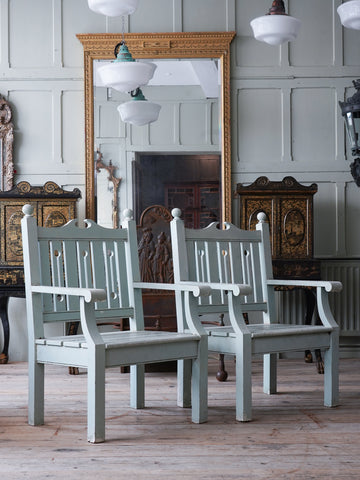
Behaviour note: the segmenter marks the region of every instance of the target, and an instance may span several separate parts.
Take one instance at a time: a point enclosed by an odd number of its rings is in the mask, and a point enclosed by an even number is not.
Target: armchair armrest
[[[103,289],[79,288],[73,287],[64,287],[42,286],[32,285],[30,290],[34,293],[43,293],[57,295],[69,295],[81,297],[84,297],[85,302],[89,303],[92,302],[101,301],[106,299],[106,291]]]
[[[328,294],[330,292],[340,292],[342,289],[342,283],[337,281],[328,281],[284,280],[271,280],[266,281],[268,285],[277,286],[289,286],[312,287],[316,287],[317,291],[317,306],[320,319],[323,325],[331,328],[334,330],[338,330],[339,328],[334,318],[329,305]]]
[[[105,289],[82,288],[70,287],[41,286],[33,285],[31,287],[31,292],[36,293],[43,293],[53,295],[59,295],[63,296],[67,295],[80,297],[80,320],[84,336],[90,348],[90,346],[94,347],[96,345],[104,349],[104,342],[98,330],[94,309],[94,302],[101,301],[106,299],[106,293]]]
[[[277,286],[288,286],[319,287],[324,288],[328,292],[340,292],[342,289],[342,283],[337,281],[323,281],[301,280],[277,280],[271,279],[266,281],[268,285]]]
[[[211,294],[211,290],[205,285],[202,286],[197,283],[187,282],[182,282],[181,285],[178,283],[167,283],[145,282],[133,282],[134,288],[144,289],[173,291],[192,292],[195,297],[202,296],[207,296]]]
[[[202,296],[209,296],[215,290],[224,290],[231,291],[234,296],[244,295],[248,295],[252,293],[252,286],[245,284],[212,283],[201,282],[181,281],[173,284],[138,282],[134,282],[134,288],[178,291],[186,292],[184,291],[192,292],[195,297]]]
[[[253,290],[251,285],[246,284],[224,283],[218,283],[208,282],[210,283],[202,282],[188,282],[182,281],[177,283],[180,287],[194,284],[199,286],[201,288],[208,288],[212,290],[217,290],[228,291],[232,292],[234,296],[245,296],[251,294]]]

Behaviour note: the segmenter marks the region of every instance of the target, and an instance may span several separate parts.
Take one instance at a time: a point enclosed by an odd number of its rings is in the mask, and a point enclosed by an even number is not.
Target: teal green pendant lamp
[[[124,41],[123,41],[115,46],[114,55],[115,53],[115,60],[100,67],[99,66],[98,72],[103,84],[116,90],[122,92],[130,92],[138,88],[147,84],[153,76],[156,68],[155,64],[151,62],[140,62],[134,60]]]
[[[136,126],[142,126],[153,122],[158,119],[161,106],[155,103],[147,101],[142,92],[140,88],[135,91],[131,93],[132,100],[125,102],[121,104],[117,107],[118,111],[123,122],[130,123]]]
[[[141,61],[135,61],[130,52],[125,42],[124,25],[124,15],[129,15],[135,12],[138,5],[138,0],[88,0],[88,7],[95,12],[108,16],[122,16],[122,41],[115,46],[114,52],[115,60],[109,63],[106,63],[98,68],[98,73],[102,83],[107,87],[122,92],[126,92],[131,94],[132,100],[124,103],[118,106],[118,110],[121,117],[122,121],[138,126],[145,125],[157,120],[161,109],[160,105],[147,101],[139,87],[147,85],[153,76],[156,68],[156,64],[152,62]]]

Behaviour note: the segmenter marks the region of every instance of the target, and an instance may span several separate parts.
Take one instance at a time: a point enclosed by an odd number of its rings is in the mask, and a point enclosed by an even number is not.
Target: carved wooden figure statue
[[[154,281],[152,265],[155,252],[155,245],[153,239],[153,234],[151,228],[145,227],[143,230],[143,235],[139,243],[138,248],[141,276],[142,281],[146,282],[150,282]]]

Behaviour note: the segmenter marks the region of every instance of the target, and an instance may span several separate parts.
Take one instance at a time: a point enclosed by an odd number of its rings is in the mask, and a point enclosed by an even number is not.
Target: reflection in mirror
[[[153,205],[163,205],[170,211],[174,208],[181,208],[185,223],[188,228],[203,228],[213,221],[219,221],[221,217],[220,207],[221,203],[220,186],[220,170],[221,156],[214,154],[180,154],[176,155],[143,153],[137,155],[133,165],[133,177],[136,185],[134,203],[135,209],[135,219],[139,222],[140,216],[145,209]]]
[[[112,128],[121,122],[116,113],[118,105],[128,101],[128,94],[112,90],[103,85],[97,71],[104,61],[94,61],[94,86],[95,144],[119,167],[119,152],[129,152],[125,157],[132,159],[131,153],[137,150],[130,173],[132,176],[127,188],[132,188],[133,209],[138,224],[143,210],[153,205],[163,205],[168,208],[179,207],[183,212],[187,227],[196,228],[221,219],[220,172],[220,154],[219,113],[220,79],[217,60],[207,59],[178,61],[166,60],[150,60],[158,65],[153,78],[146,87],[142,87],[148,101],[160,102],[163,108],[155,125],[151,126],[149,141],[143,142],[143,129],[137,129],[129,125],[124,125],[119,134]],[[103,185],[97,180],[95,191],[96,199],[97,221],[105,226],[103,222],[106,211],[102,206],[105,192],[101,191]],[[211,196],[205,193],[210,188],[214,193],[215,209],[210,206]],[[171,152],[151,153],[164,147]],[[121,202],[120,198],[111,200],[114,206]],[[171,137],[168,148],[164,136]],[[171,191],[177,190],[176,196],[169,194],[171,184]],[[140,153],[139,148],[148,150]],[[193,153],[181,153],[189,150]]]
[[[13,125],[11,121],[12,117],[12,112],[9,104],[0,94],[0,176],[1,174],[0,183],[0,190],[3,191],[11,190],[13,186],[14,169],[13,162],[13,149],[14,133]]]
[[[97,150],[96,152],[95,173],[95,201],[96,211],[95,220],[101,225],[108,228],[119,228],[118,199],[118,189],[122,179],[115,176],[114,171],[115,173],[116,168],[110,159],[108,166],[103,163],[101,151]]]
[[[95,183],[94,153],[98,147],[105,165],[111,161],[122,179],[117,200],[121,208],[132,207],[139,217],[143,209],[154,203],[171,207],[174,201],[194,211],[191,216],[199,218],[200,211],[207,211],[212,219],[231,220],[230,96],[229,87],[230,54],[229,49],[234,32],[147,34],[125,34],[125,41],[134,58],[155,61],[158,66],[155,76],[148,86],[141,88],[146,98],[161,105],[159,119],[149,125],[139,127],[122,122],[117,111],[118,105],[129,100],[129,95],[108,88],[98,83],[97,66],[113,58],[113,47],[120,40],[116,34],[77,35],[84,47],[85,78],[86,166],[86,216],[94,219],[97,212],[103,211],[103,192],[99,191],[99,176]],[[195,187],[187,199],[180,195],[180,191],[191,187]]]

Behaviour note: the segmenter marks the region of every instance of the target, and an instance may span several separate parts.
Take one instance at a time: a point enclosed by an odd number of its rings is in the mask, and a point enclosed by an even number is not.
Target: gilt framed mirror
[[[148,166],[154,163],[156,155],[160,158],[160,164],[166,162],[168,181],[163,191],[170,191],[178,174],[169,175],[169,166],[178,163],[179,154],[186,153],[186,158],[181,165],[191,164],[194,171],[201,172],[205,162],[212,165],[217,153],[219,158],[219,216],[224,221],[231,221],[231,153],[230,98],[230,44],[236,32],[181,32],[177,33],[165,33],[123,34],[78,34],[77,36],[83,46],[84,54],[85,129],[86,207],[86,218],[97,219],[98,201],[95,161],[101,149],[98,144],[98,135],[95,131],[97,120],[97,97],[106,96],[106,100],[117,100],[117,92],[109,92],[109,89],[97,96],[96,73],[97,63],[114,59],[114,47],[124,39],[134,59],[146,59],[156,62],[213,60],[218,72],[218,105],[213,101],[200,104],[204,115],[197,118],[192,127],[191,120],[181,120],[181,113],[191,109],[184,99],[176,108],[172,105],[171,117],[181,130],[195,130],[200,122],[198,118],[203,118],[204,125],[212,122],[211,133],[203,134],[207,139],[203,145],[197,145],[189,133],[187,145],[180,137],[173,141],[174,133],[167,131],[168,122],[162,124],[139,127],[125,126],[123,135],[127,158],[132,159],[133,168],[127,168],[125,176],[122,171],[118,174],[122,178],[119,191],[126,188],[127,177],[131,176],[132,192],[126,194],[124,203],[120,208],[130,207],[138,210],[147,205],[137,201],[144,188],[136,179],[141,168],[149,182]],[[156,94],[165,112],[170,109],[163,86]],[[153,132],[160,139],[157,144],[147,140]],[[102,159],[105,164],[109,161],[116,165],[113,158],[107,158],[105,154]],[[192,93],[182,85],[182,90],[191,97]],[[207,179],[204,183],[211,187],[212,182]],[[180,199],[178,187],[175,197]],[[158,167],[159,172],[165,168]],[[190,178],[189,184],[195,182]],[[131,161],[123,158],[123,162]],[[106,148],[106,138],[104,144]]]

